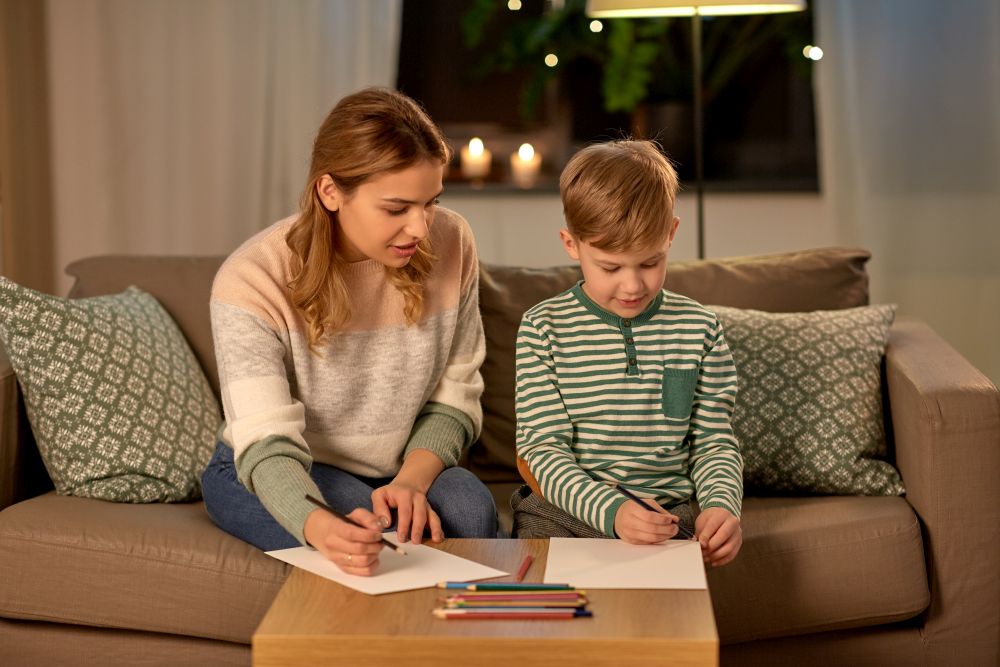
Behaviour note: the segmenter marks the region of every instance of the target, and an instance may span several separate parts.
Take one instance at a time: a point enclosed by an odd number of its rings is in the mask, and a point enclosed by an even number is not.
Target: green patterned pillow
[[[720,318],[737,367],[739,388],[732,424],[744,457],[744,481],[748,492],[806,493],[852,495],[899,495],[905,492],[900,475],[886,459],[880,376],[880,367],[896,305],[877,305],[838,310],[797,313],[774,313],[717,306],[710,307]]]
[[[173,320],[151,295],[133,286],[119,294],[82,299],[65,299],[38,293],[0,277],[0,334],[23,392],[27,412],[43,461],[58,493],[121,502],[185,501],[200,497],[199,478],[212,453],[215,436],[221,421],[218,403],[189,346]]]

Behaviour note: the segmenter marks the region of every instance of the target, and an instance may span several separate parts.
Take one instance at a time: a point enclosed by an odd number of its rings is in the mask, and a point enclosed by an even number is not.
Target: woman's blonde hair
[[[324,175],[329,175],[338,189],[348,197],[363,183],[374,176],[405,169],[423,161],[447,164],[452,154],[439,129],[415,101],[399,92],[384,88],[368,88],[343,98],[326,117],[319,130],[313,147],[309,177],[300,202],[300,215],[290,229],[285,241],[292,252],[290,289],[292,302],[302,313],[307,324],[309,345],[312,350],[326,337],[341,329],[350,318],[349,296],[342,272],[344,261],[336,245],[333,227],[338,221],[337,213],[327,210],[319,198],[316,185]],[[385,268],[387,278],[404,296],[404,315],[410,324],[419,320],[423,307],[423,285],[434,264],[428,237],[419,242],[416,253],[404,268]]]
[[[672,220],[678,183],[676,171],[655,142],[646,140],[621,140],[592,145],[577,152],[566,165],[560,177],[560,192],[568,229],[578,239],[608,252],[622,252],[648,248],[662,243],[668,234]]]

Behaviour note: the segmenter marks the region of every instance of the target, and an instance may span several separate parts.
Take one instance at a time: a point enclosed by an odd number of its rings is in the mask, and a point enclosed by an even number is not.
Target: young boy
[[[736,370],[717,317],[692,299],[664,290],[668,253],[680,221],[672,214],[678,184],[675,170],[651,141],[618,141],[590,146],[574,155],[561,175],[560,187],[567,227],[559,233],[568,255],[580,263],[584,281],[526,311],[517,338],[517,450],[521,472],[529,483],[513,496],[515,534],[519,537],[618,537],[630,543],[647,544],[694,535],[701,544],[704,561],[720,566],[734,559],[741,545],[742,458],[730,424],[737,388]],[[696,497],[701,513],[692,519],[691,498]],[[628,492],[645,502],[644,506],[626,497]]]

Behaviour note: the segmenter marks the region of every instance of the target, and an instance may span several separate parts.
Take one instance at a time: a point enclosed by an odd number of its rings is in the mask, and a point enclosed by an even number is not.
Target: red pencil
[[[520,567],[516,576],[516,582],[522,582],[533,561],[533,556],[529,554],[530,555],[526,555]]]
[[[592,612],[580,609],[543,613],[531,611],[496,612],[460,609],[435,609],[432,614],[438,618],[448,620],[499,620],[530,619],[569,619],[592,616]]]

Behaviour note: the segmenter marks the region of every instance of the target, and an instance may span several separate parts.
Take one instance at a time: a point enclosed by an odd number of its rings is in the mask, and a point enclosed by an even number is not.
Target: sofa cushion
[[[66,273],[76,279],[68,295],[72,298],[81,298],[118,293],[132,284],[153,295],[171,316],[185,336],[217,397],[219,393],[218,374],[212,339],[209,305],[209,298],[213,279],[225,257],[219,256],[191,257],[185,256],[96,256],[75,261],[67,266]]]
[[[880,369],[896,308],[893,304],[803,313],[772,313],[710,305],[721,321],[736,364],[740,387],[731,423],[743,453],[745,492],[752,495],[764,492],[879,495],[900,495],[905,491],[897,470],[888,462],[883,415]]]
[[[671,290],[688,296],[700,302],[777,312],[828,310],[860,306],[868,304],[868,281],[864,266],[870,256],[867,251],[847,248],[826,248],[814,250],[712,260],[670,261],[665,285]],[[484,413],[483,436],[468,452],[467,465],[485,482],[514,482],[520,480],[515,464],[514,375],[514,347],[517,329],[524,312],[539,302],[572,286],[582,276],[576,266],[535,269],[482,264],[480,272],[480,304],[486,336],[487,355],[482,370],[485,386],[482,402]]]
[[[0,512],[0,617],[159,632],[247,643],[287,575],[291,567],[215,527],[201,503],[133,505],[59,496],[51,493],[19,503]]]
[[[726,644],[775,637],[883,624],[916,616],[928,606],[930,598],[920,525],[911,507],[900,497],[829,497],[807,498],[746,498],[741,521],[744,543],[737,558],[726,566],[708,569],[708,579],[720,640]]]
[[[120,294],[84,299],[67,299],[41,294],[0,277],[0,333],[23,392],[25,405],[38,448],[58,493],[125,502],[184,501],[200,496],[199,477],[210,456],[221,418],[218,404],[188,345],[169,316],[151,295],[132,286]]]

